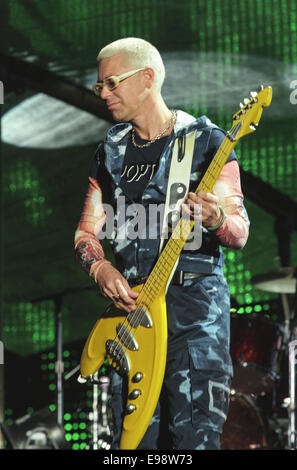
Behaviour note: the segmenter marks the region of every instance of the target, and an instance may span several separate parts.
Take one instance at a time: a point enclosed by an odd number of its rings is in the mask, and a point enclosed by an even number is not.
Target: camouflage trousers
[[[225,277],[218,275],[205,275],[193,280],[185,281],[183,286],[170,286],[166,295],[168,323],[168,348],[166,368],[162,391],[155,413],[138,449],[160,449],[215,450],[220,449],[220,435],[228,414],[230,388],[232,376],[232,362],[229,355],[230,313],[229,292]],[[116,373],[112,386],[112,404],[116,425],[113,449],[118,448],[123,412],[126,401],[123,390],[125,386],[120,378]]]

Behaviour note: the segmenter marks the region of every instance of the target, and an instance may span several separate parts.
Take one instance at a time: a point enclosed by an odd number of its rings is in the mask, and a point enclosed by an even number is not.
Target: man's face
[[[141,111],[142,105],[148,94],[148,90],[145,85],[144,71],[141,71],[132,76],[121,81],[117,88],[113,90],[108,90],[107,86],[104,86],[101,93],[101,98],[106,101],[106,104],[114,119],[119,122],[130,122],[134,120]],[[113,75],[119,76],[126,72],[139,68],[136,66],[130,65],[125,61],[125,57],[123,54],[119,54],[112,57],[101,60],[99,64],[98,73],[98,78],[101,83],[104,79]]]

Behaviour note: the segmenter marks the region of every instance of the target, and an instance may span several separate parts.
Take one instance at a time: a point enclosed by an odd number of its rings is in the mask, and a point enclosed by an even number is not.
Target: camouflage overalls
[[[223,253],[215,235],[203,228],[202,247],[198,250],[182,250],[177,270],[194,273],[200,273],[200,277],[184,281],[183,285],[169,285],[166,298],[168,322],[168,349],[167,364],[162,392],[154,417],[139,447],[141,449],[220,449],[219,437],[227,415],[229,400],[230,383],[232,375],[232,364],[229,353],[229,293],[227,284],[222,272],[223,262]],[[158,169],[146,188],[139,203],[148,208],[149,204],[165,203],[171,153],[175,138],[181,133],[198,129],[192,166],[190,189],[195,190],[204,171],[224,137],[224,133],[203,116],[197,120],[182,111],[178,111],[174,132],[169,138],[161,156]],[[102,189],[104,202],[109,203],[115,208],[120,198],[126,196],[119,185],[122,166],[131,124],[118,124],[110,130],[103,145],[99,146],[91,170],[91,176],[97,179]],[[115,224],[110,241],[115,254],[116,265],[132,287],[143,276],[147,276],[151,271],[158,258],[159,240],[144,237],[134,240],[117,236],[122,229],[115,209]],[[112,387],[112,405],[116,420],[117,428],[113,448],[117,448],[121,427],[123,404],[126,400],[123,395],[121,379],[115,374]],[[131,210],[124,222],[127,230],[134,214]],[[134,203],[125,197],[126,206]],[[236,158],[233,151],[228,161]]]

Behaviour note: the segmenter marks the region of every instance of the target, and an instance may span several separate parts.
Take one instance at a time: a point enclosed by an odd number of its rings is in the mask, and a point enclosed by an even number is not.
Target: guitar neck
[[[168,281],[183,248],[194,226],[194,221],[181,217],[178,223],[174,229],[171,236],[161,254],[155,266],[145,284],[136,302],[148,304],[153,301],[160,293],[165,291]],[[207,192],[211,191],[221,171],[237,141],[232,141],[227,134],[211,162],[196,190],[196,194],[200,190]]]
[[[230,139],[227,134],[211,162],[206,172],[198,186],[195,192],[202,190],[206,192],[211,192],[214,186],[214,185],[218,178],[220,173],[236,143],[235,140],[233,143]]]

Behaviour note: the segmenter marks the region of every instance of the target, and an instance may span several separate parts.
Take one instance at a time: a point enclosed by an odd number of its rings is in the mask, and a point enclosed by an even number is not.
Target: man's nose
[[[110,96],[111,92],[108,88],[107,85],[103,84],[103,85],[100,95],[101,99],[105,100]]]

